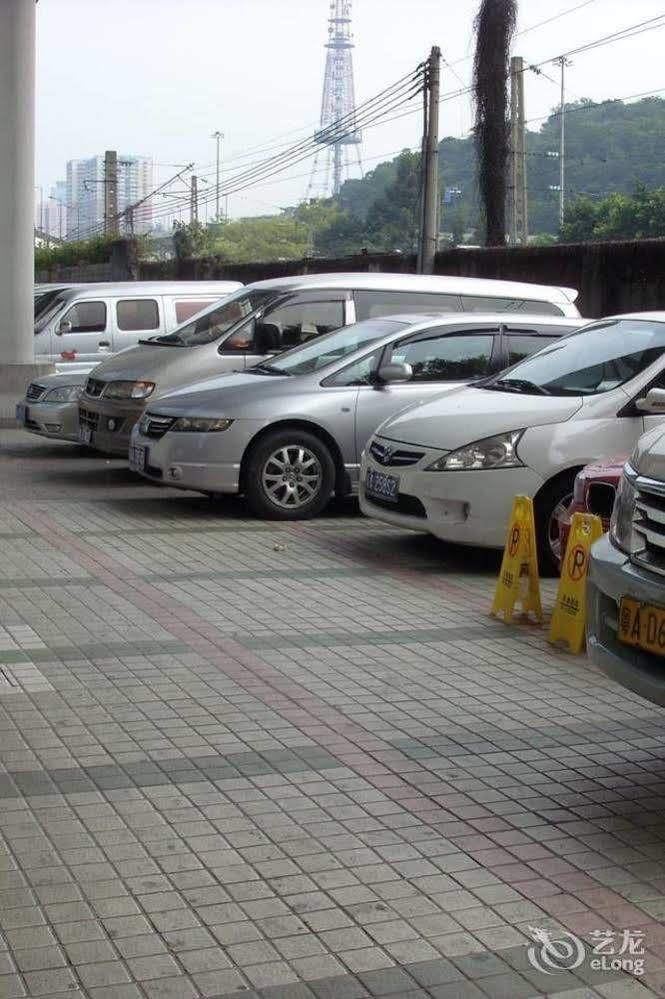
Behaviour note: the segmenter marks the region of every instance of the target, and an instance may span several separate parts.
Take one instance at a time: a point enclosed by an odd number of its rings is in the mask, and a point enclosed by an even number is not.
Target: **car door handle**
[[[110,342],[108,341],[101,341],[97,344],[99,348],[106,348],[110,347]]]

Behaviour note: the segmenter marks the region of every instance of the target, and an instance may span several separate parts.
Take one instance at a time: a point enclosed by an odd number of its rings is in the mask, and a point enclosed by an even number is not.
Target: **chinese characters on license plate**
[[[372,469],[368,469],[365,484],[365,489],[368,495],[392,502],[397,502],[399,493],[399,477],[377,472]]]
[[[80,425],[78,434],[79,442],[84,445],[90,445],[92,442],[92,429],[89,427],[84,425]]]
[[[622,598],[620,605],[618,635],[619,640],[624,643],[661,656],[665,656],[665,608],[642,604],[629,598]]]

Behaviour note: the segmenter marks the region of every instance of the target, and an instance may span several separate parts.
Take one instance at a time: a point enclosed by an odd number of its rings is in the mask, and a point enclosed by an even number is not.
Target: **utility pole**
[[[216,221],[220,221],[220,158],[221,140],[224,138],[223,133],[218,130],[213,133],[212,136],[216,141]]]
[[[423,145],[423,186],[422,219],[417,273],[429,274],[433,273],[435,256],[438,246],[439,216],[439,114],[441,49],[437,46],[433,46],[428,60],[425,79],[425,87],[428,95],[427,108],[427,125]]]
[[[572,63],[563,55],[554,60],[554,64],[560,66],[560,77],[561,83],[560,94],[560,137],[559,160],[560,173],[559,184],[559,224],[563,225],[565,217],[565,68]]]
[[[191,175],[190,200],[190,224],[198,223],[198,193],[197,184],[198,180],[196,175]]]
[[[510,243],[526,245],[528,241],[528,219],[527,174],[524,87],[524,63],[522,57],[512,57],[510,69],[511,89],[510,121],[511,125],[510,164]]]
[[[106,150],[104,160],[104,235],[115,235],[118,231],[117,221],[118,211],[118,167],[117,152],[113,150]]]

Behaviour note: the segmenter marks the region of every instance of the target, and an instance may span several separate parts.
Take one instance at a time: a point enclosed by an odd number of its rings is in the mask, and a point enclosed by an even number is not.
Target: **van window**
[[[381,316],[403,314],[434,314],[446,312],[458,312],[462,310],[460,296],[443,294],[390,291],[372,291],[356,290],[354,296],[356,311],[356,317],[358,321]]]
[[[120,331],[141,331],[159,328],[159,312],[156,300],[147,299],[118,300],[116,307],[117,326]]]
[[[492,331],[468,335],[433,335],[399,343],[392,347],[389,363],[408,363],[414,372],[410,381],[457,381],[468,380],[486,375],[490,372],[490,364],[494,343]]]
[[[462,295],[462,307],[465,312],[519,312],[532,313],[538,315],[563,315],[562,309],[551,302],[487,296],[474,296]]]
[[[69,322],[72,326],[71,333],[96,332],[105,332],[107,311],[105,302],[84,301],[76,304],[62,317],[62,322]]]
[[[175,308],[176,322],[179,324],[185,322],[197,313],[212,304],[219,299],[213,298],[202,300],[179,300],[175,301]]]

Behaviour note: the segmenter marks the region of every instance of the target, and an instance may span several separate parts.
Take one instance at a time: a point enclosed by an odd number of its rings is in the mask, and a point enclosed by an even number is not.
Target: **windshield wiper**
[[[486,387],[492,388],[496,386],[507,391],[511,391],[521,393],[532,393],[544,395],[550,395],[551,393],[543,387],[525,379],[513,378],[498,379],[491,383]]]
[[[154,337],[143,339],[139,339],[138,343],[141,344],[168,346],[185,346],[185,344],[181,341],[179,337],[173,338],[170,333],[168,340],[162,337]]]
[[[291,376],[290,372],[280,369],[275,366],[268,363],[259,363],[261,364],[254,365],[250,368],[246,369],[248,373],[257,372],[264,374],[284,376]]]

